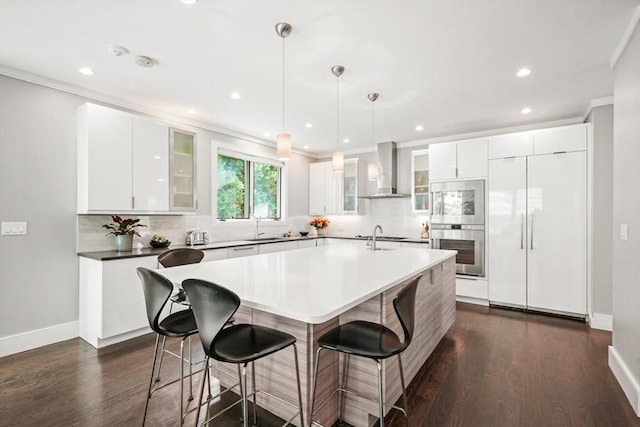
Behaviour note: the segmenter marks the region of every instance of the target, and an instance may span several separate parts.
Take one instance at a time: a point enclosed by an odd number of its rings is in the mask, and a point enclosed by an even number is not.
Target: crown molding
[[[640,20],[640,6],[637,6],[632,17],[615,50],[611,58],[610,63],[610,68],[613,69],[622,55],[633,34],[634,31]]]
[[[597,107],[609,105],[613,105],[614,101],[613,96],[606,97],[598,98],[591,100],[583,116],[583,122],[586,122],[593,109]]]

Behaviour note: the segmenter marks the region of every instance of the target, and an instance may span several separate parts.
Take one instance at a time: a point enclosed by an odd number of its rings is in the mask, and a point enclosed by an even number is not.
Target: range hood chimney
[[[397,150],[395,142],[383,142],[377,144],[378,167],[379,171],[377,193],[372,195],[362,196],[360,198],[370,199],[389,198],[399,198],[410,197],[410,194],[405,194],[397,193]]]

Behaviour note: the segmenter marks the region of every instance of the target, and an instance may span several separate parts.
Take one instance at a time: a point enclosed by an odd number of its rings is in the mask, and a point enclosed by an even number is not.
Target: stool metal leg
[[[160,335],[156,333],[156,338],[154,350],[154,356],[153,360],[149,386],[148,392],[146,398],[145,408],[143,418],[142,426],[144,427],[146,421],[146,417],[148,409],[149,399],[150,401],[152,387],[154,380],[155,369],[157,357],[159,343],[159,339]]]
[[[204,393],[204,389],[205,381],[208,380],[209,372],[209,358],[210,357],[206,356],[205,361],[205,366],[203,372],[202,380],[201,385],[197,407],[195,426],[198,426],[202,404],[202,400]]]
[[[188,337],[189,350],[188,348],[189,356],[189,382],[190,392],[189,396],[188,401],[192,401],[193,399],[192,375],[193,374],[192,369],[192,351],[191,340],[191,336]]]
[[[253,360],[251,363],[252,380],[253,402],[253,426],[257,427],[258,425],[257,410],[257,396],[256,389],[255,368],[255,364]]]
[[[304,425],[303,417],[302,396],[301,390],[300,379],[298,359],[297,347],[295,343],[293,344],[294,352],[294,357],[295,361],[296,373],[298,393],[298,399],[300,418],[300,426],[303,427]]]
[[[241,379],[241,383],[243,384],[242,402],[243,424],[244,427],[248,427],[248,401],[247,390],[248,392],[247,385],[247,364],[245,363],[242,367]]]
[[[379,400],[379,421],[380,419],[379,426],[384,427],[384,407],[383,396],[382,373],[382,365],[380,361],[376,359],[374,359],[376,363],[378,371],[378,378]]]
[[[347,388],[348,368],[349,354],[345,353],[343,355],[343,373],[341,382],[339,388],[344,390],[340,392],[339,411],[339,420],[341,423],[344,422],[344,410],[346,398],[346,393],[345,391]]]
[[[405,416],[407,420],[407,423],[409,423],[409,419],[408,412],[409,410],[405,384],[401,357],[400,353],[396,356],[398,357],[399,369],[400,376],[403,396],[403,401],[405,412]]]
[[[160,380],[160,374],[163,358],[163,357],[165,350],[166,340],[166,336],[163,336],[162,346],[162,350],[160,354],[160,358],[158,368],[157,376],[155,380],[157,382],[161,381]]]
[[[314,407],[315,401],[315,397],[317,385],[317,378],[319,365],[319,361],[320,351],[323,349],[319,346],[316,352],[315,368],[314,369],[313,382],[313,386],[311,396],[311,408],[309,414],[309,427],[312,427],[313,421]]]
[[[184,421],[183,416],[184,409],[183,404],[183,397],[184,389],[183,391],[184,368],[184,343],[185,339],[183,338],[180,343],[180,400],[180,413],[179,426],[183,426],[182,425]]]

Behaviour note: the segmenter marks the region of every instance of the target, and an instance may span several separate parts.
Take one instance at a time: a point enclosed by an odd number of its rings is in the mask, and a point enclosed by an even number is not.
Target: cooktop
[[[408,239],[408,237],[390,236],[380,235],[382,236],[376,236],[376,239],[385,240],[403,240]],[[355,238],[370,239],[372,239],[373,235],[356,235]]]

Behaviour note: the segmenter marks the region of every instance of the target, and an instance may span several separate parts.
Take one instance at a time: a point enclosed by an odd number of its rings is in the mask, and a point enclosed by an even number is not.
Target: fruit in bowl
[[[150,241],[150,245],[155,248],[164,248],[168,247],[171,243],[171,241],[167,240],[165,236],[156,234],[152,237]]]

